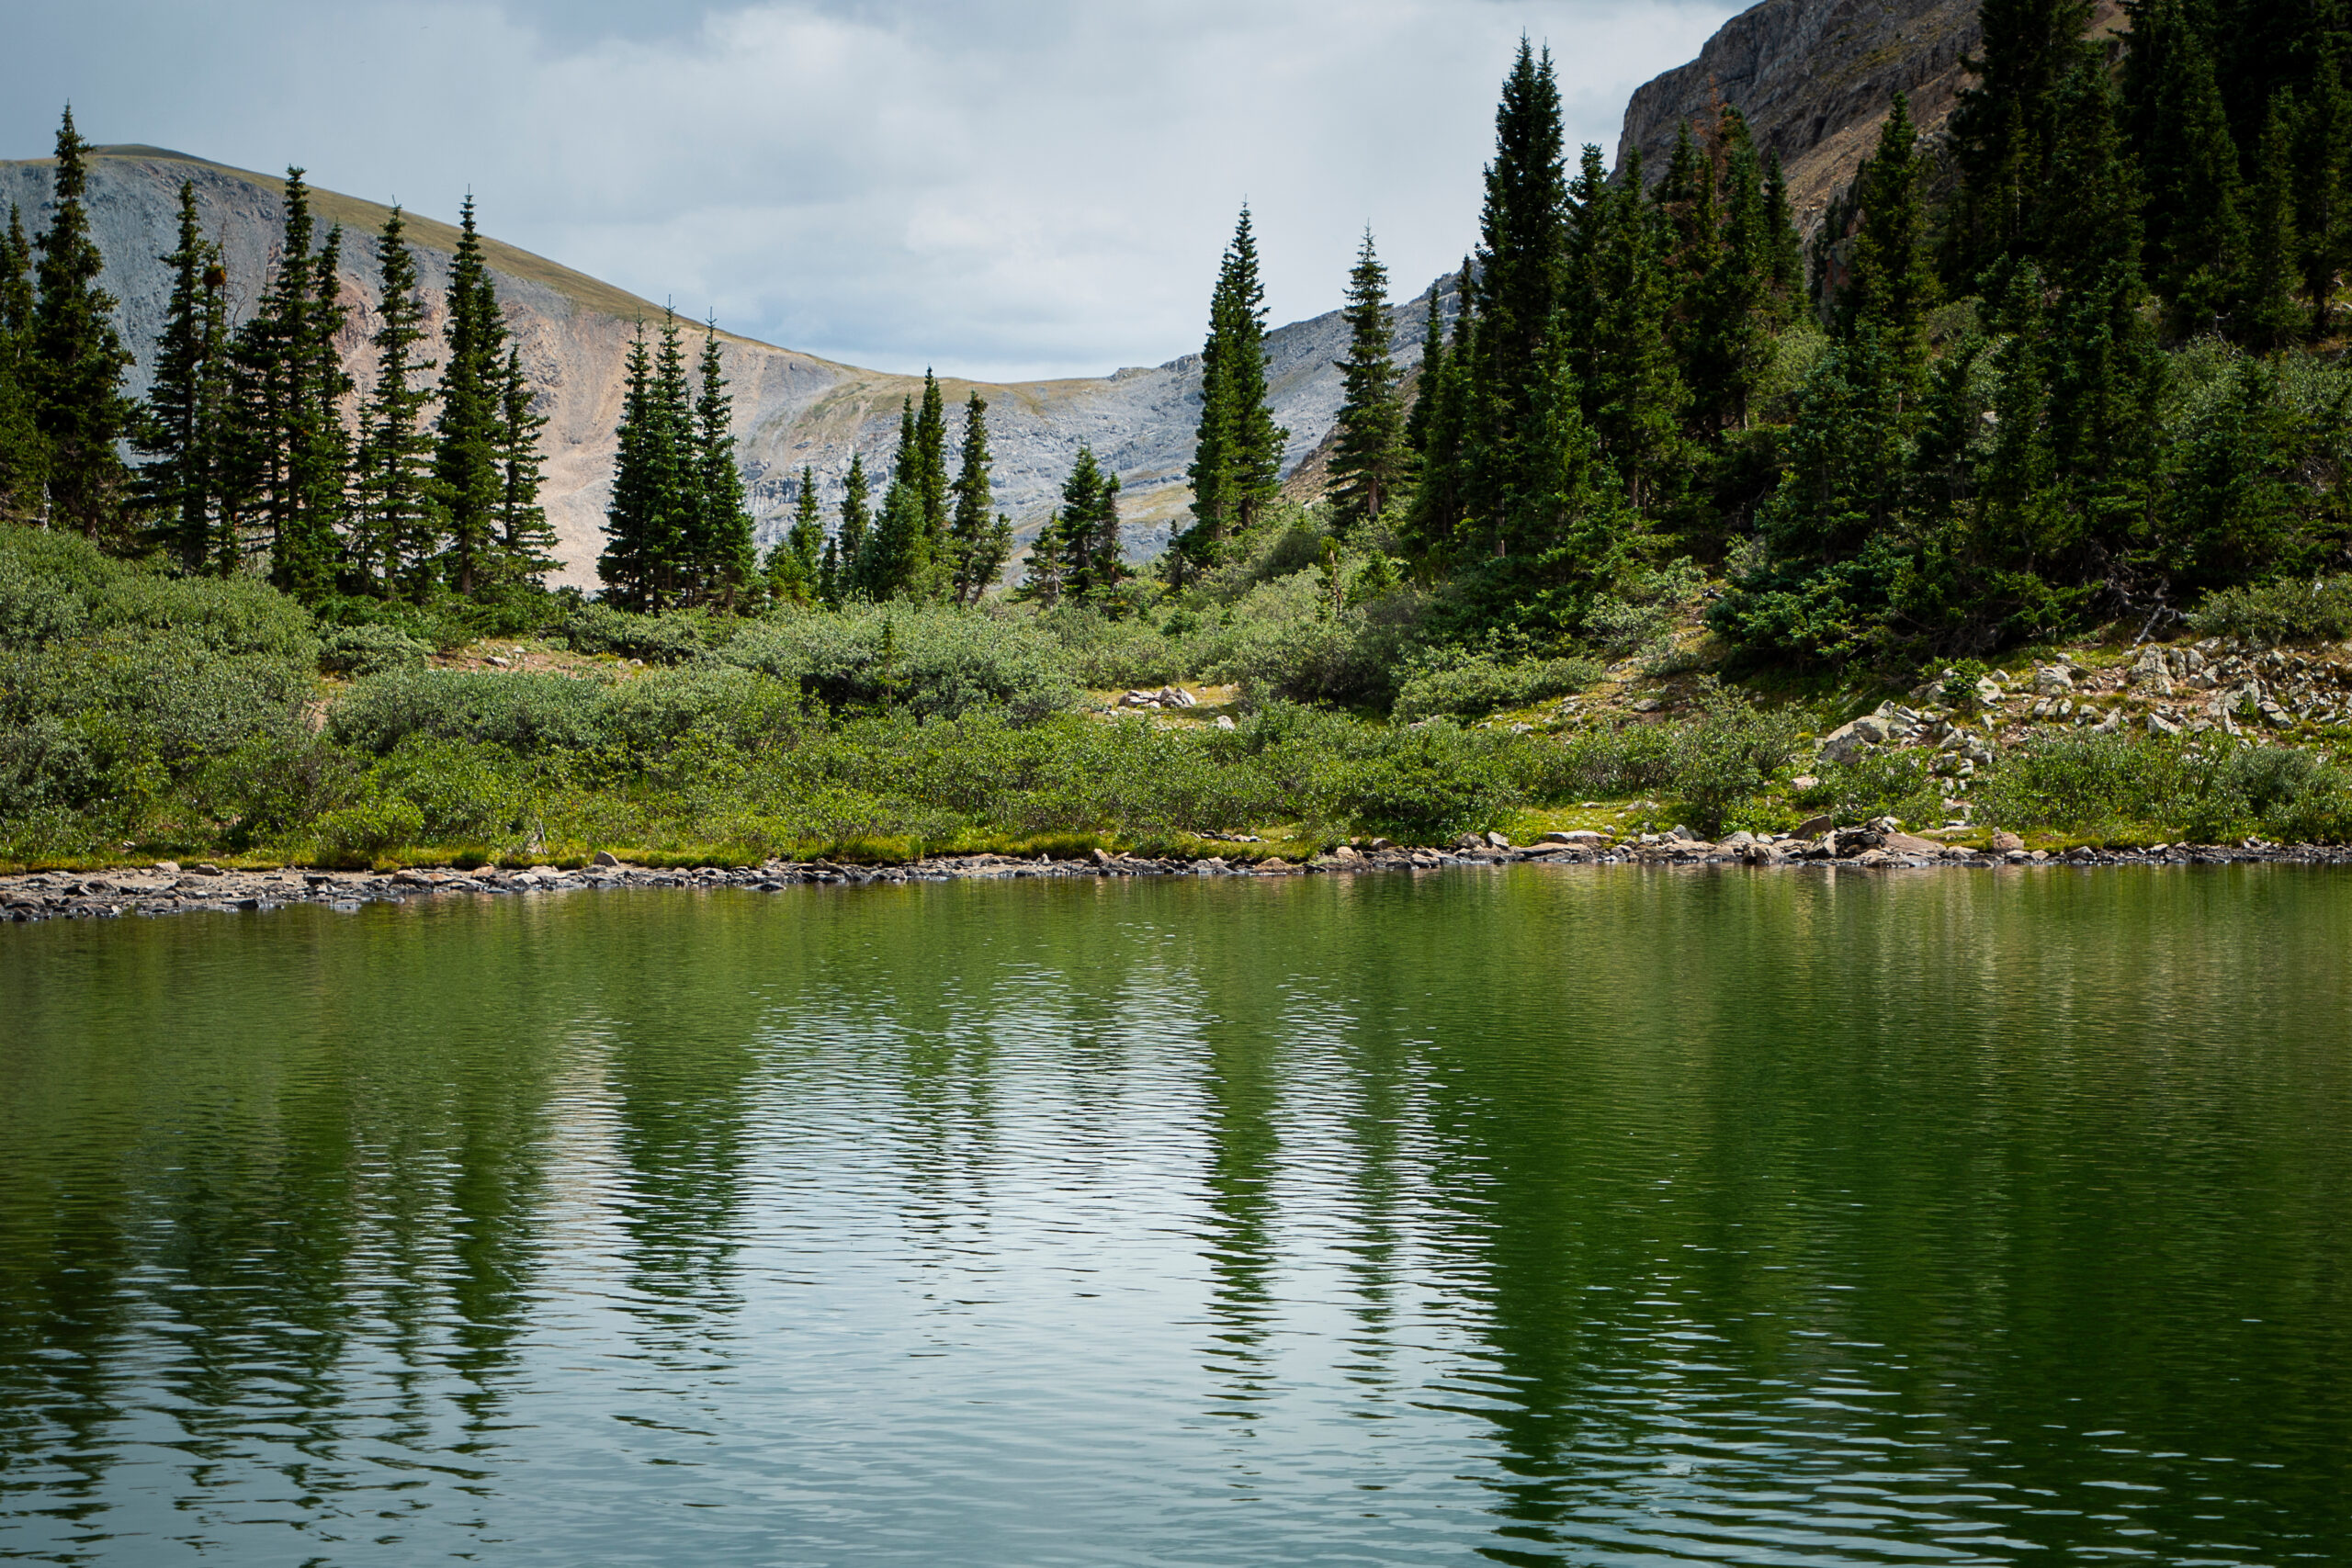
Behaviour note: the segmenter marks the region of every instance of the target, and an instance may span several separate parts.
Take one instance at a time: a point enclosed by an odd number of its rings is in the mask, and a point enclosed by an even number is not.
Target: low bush
[[[330,627],[322,637],[318,665],[323,671],[365,676],[383,673],[392,670],[422,668],[433,648],[429,643],[390,626],[365,624]]]
[[[833,712],[905,710],[919,716],[950,717],[998,706],[1024,720],[1075,707],[1079,694],[1054,640],[1028,619],[934,606],[889,605],[857,608],[836,614],[789,609],[745,627],[718,652],[725,662],[799,685]]]
[[[2189,627],[2200,636],[2233,637],[2259,646],[2328,642],[2352,637],[2352,576],[2307,580],[2288,579],[2226,589],[2208,595],[2186,616]]]
[[[328,734],[338,742],[371,755],[386,755],[411,735],[496,744],[518,753],[591,749],[605,741],[605,682],[539,674],[419,671],[398,671],[360,682],[334,704],[328,716]]]
[[[1440,714],[1467,718],[1583,691],[1600,676],[1600,666],[1592,660],[1577,658],[1509,660],[1488,651],[1450,649],[1426,651],[1410,660],[1398,689],[1394,713],[1399,720],[1412,721]]]
[[[654,664],[679,664],[705,655],[711,644],[712,623],[703,615],[688,613],[640,616],[603,604],[582,604],[571,609],[562,625],[562,635],[569,649],[585,654],[608,654]]]

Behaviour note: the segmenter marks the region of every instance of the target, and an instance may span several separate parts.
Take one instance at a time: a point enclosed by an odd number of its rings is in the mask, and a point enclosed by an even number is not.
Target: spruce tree
[[[1776,291],[1774,236],[1761,168],[1745,121],[1736,109],[1724,110],[1721,135],[1725,159],[1724,221],[1714,263],[1700,284],[1691,317],[1690,378],[1702,425],[1707,428],[1747,427],[1751,400],[1770,365],[1774,348],[1773,326],[1781,312]]]
[[[733,608],[758,570],[752,519],[746,507],[732,432],[732,405],[723,376],[714,324],[707,330],[698,367],[699,388],[694,412],[692,462],[695,471],[686,551],[701,600]]]
[[[2273,99],[2257,151],[2256,172],[2249,203],[2248,255],[2245,287],[2233,318],[2238,339],[2258,351],[2280,350],[2299,341],[2312,318],[2296,298],[2303,270],[2293,192],[2293,141],[2290,103],[2283,93]]]
[[[2155,93],[2158,141],[2142,152],[2149,175],[2150,241],[2155,246],[2155,281],[2173,333],[2183,336],[2214,329],[2235,303],[2244,287],[2248,248],[2241,198],[2241,168],[2209,54],[2198,32],[2168,0],[2168,12],[2151,19],[2165,26],[2155,43],[2162,48]]]
[[[623,411],[617,430],[615,468],[606,516],[606,545],[597,565],[606,597],[633,611],[657,610],[671,545],[655,451],[662,439],[650,356],[643,325],[640,321],[627,361]]]
[[[1558,88],[1548,50],[1538,55],[1523,34],[1497,109],[1495,155],[1485,170],[1478,252],[1476,355],[1470,374],[1465,446],[1473,455],[1464,475],[1464,502],[1498,555],[1515,531],[1512,513],[1544,483],[1545,455],[1536,434],[1547,378],[1543,352],[1561,293],[1569,198]]]
[[[2295,186],[2303,265],[2302,288],[2311,310],[2313,335],[2324,337],[2333,331],[2333,299],[2338,281],[2352,259],[2352,193],[2346,184],[2352,177],[2352,94],[2344,84],[2339,50],[2328,50],[2315,69],[2298,139]]]
[[[1404,422],[1402,436],[1414,476],[1418,479],[1419,463],[1427,451],[1429,428],[1435,400],[1431,394],[1444,373],[1446,355],[1443,301],[1441,290],[1434,286],[1430,288],[1419,360],[1414,374],[1414,394]]]
[[[1690,398],[1667,333],[1675,288],[1666,265],[1667,229],[1663,214],[1645,197],[1637,149],[1621,183],[1604,194],[1611,211],[1597,255],[1598,302],[1589,373],[1583,389],[1591,423],[1636,509],[1655,505],[1673,488],[1685,452],[1679,430]],[[1540,464],[1530,494],[1549,492],[1553,453],[1538,443],[1532,454]],[[1496,555],[1506,554],[1510,544],[1532,542],[1524,536],[1514,540],[1498,525],[1490,530]],[[1563,362],[1573,367],[1577,357],[1573,344],[1559,347]]]
[[[39,294],[31,317],[28,367],[33,416],[47,452],[49,516],[52,525],[74,529],[117,549],[133,542],[129,522],[130,476],[116,446],[130,431],[134,409],[120,389],[124,372],[132,361],[115,323],[116,299],[97,285],[104,262],[91,231],[86,206],[88,144],[79,137],[68,107],[57,136],[51,223],[37,241]]]
[[[925,522],[925,557],[933,565],[946,563],[951,491],[945,458],[945,424],[944,393],[933,372],[926,368],[923,395],[917,418],[915,481]]]
[[[157,345],[153,382],[138,424],[137,447],[148,459],[139,474],[138,498],[153,517],[154,539],[190,574],[209,571],[218,555],[217,457],[224,343],[221,296],[225,284],[219,248],[203,238],[193,185],[184,180],[179,190],[177,244],[162,261],[171,269],[172,286]]]
[[[1047,530],[1057,539],[1061,593],[1082,602],[1100,600],[1131,574],[1125,564],[1120,542],[1117,501],[1120,482],[1116,475],[1102,469],[1090,446],[1082,445],[1062,490],[1062,505]]]
[[[1471,263],[1465,258],[1456,282],[1456,312],[1451,342],[1433,378],[1425,363],[1419,397],[1429,408],[1419,456],[1418,479],[1403,528],[1408,552],[1426,568],[1442,569],[1451,561],[1464,515],[1464,467],[1470,371],[1476,338]]]
[[[860,583],[868,597],[878,603],[897,598],[921,598],[928,565],[927,529],[917,475],[903,471],[894,473],[860,558]]]
[[[1265,310],[1250,212],[1244,204],[1212,299],[1209,333],[1203,352],[1203,407],[1197,428],[1195,457],[1189,469],[1195,522],[1170,542],[1170,584],[1180,586],[1187,574],[1216,564],[1228,535],[1248,529],[1278,491],[1281,460],[1288,432],[1274,424],[1267,397],[1263,342]]]
[[[1849,279],[1838,299],[1846,336],[1867,330],[1892,361],[1905,398],[1924,390],[1928,357],[1928,316],[1940,294],[1931,264],[1927,209],[1922,188],[1924,170],[1917,133],[1904,94],[1897,91],[1871,160],[1858,177],[1863,214],[1853,248]]]
[[[557,539],[539,500],[544,459],[538,435],[549,421],[534,411],[535,389],[523,370],[518,348],[509,345],[503,378],[496,452],[501,491],[497,511],[497,578],[504,583],[536,589],[559,563],[555,558]]]
[[[863,592],[865,562],[871,525],[869,481],[860,454],[854,454],[846,478],[837,532],[840,573],[838,592],[842,600],[858,596]]]
[[[1350,282],[1345,315],[1351,333],[1348,358],[1336,363],[1343,374],[1342,403],[1337,417],[1334,451],[1330,462],[1335,523],[1342,532],[1363,529],[1379,522],[1385,511],[1398,500],[1408,466],[1396,370],[1390,354],[1391,325],[1387,299],[1387,272],[1376,255],[1372,233],[1367,227]]]
[[[235,510],[252,514],[264,531],[272,583],[309,604],[332,591],[339,566],[347,488],[349,445],[338,405],[353,385],[342,367],[335,341],[345,317],[340,296],[340,229],[333,228],[314,251],[316,231],[300,167],[288,168],[284,187],[284,224],[277,265],[255,313],[239,329],[232,346],[232,492]]]
[[[827,543],[811,467],[805,465],[798,482],[794,519],[786,535],[772,548],[764,570],[771,592],[780,601],[805,605],[822,591],[823,561],[827,552]]]
[[[494,575],[502,479],[498,456],[506,333],[478,231],[473,197],[469,193],[461,209],[460,239],[452,261],[434,463],[446,547],[447,584],[462,596],[470,597]]]
[[[377,355],[375,383],[361,412],[361,433],[355,463],[355,506],[346,556],[352,573],[366,589],[390,597],[423,597],[435,534],[432,487],[433,440],[424,428],[423,413],[434,392],[414,379],[435,367],[433,361],[419,359],[413,350],[424,339],[424,301],[418,293],[418,273],[405,241],[402,211],[394,206],[379,237],[379,327],[372,340]]]
[[[953,568],[949,587],[957,604],[974,605],[999,577],[1012,550],[1010,520],[994,512],[990,472],[992,464],[985,421],[986,402],[975,389],[967,397],[958,475],[952,487],[956,505],[947,543]]]
[[[2052,178],[2067,199],[2050,203],[2041,224],[2041,253],[2044,270],[2052,285],[2072,293],[2108,288],[2110,274],[2120,265],[2136,277],[2142,269],[2142,198],[2134,164],[2123,142],[2119,103],[2110,73],[2100,60],[2086,57],[2062,85],[2058,96],[2058,139],[2052,154]]]
[[[2072,195],[2053,186],[2051,163],[2063,128],[2060,88],[2085,55],[2083,36],[2091,20],[2091,0],[1984,0],[1980,11],[1982,39],[1979,53],[1962,59],[1962,67],[1975,81],[1960,94],[1951,120],[1952,152],[1964,182],[1954,225],[1958,268],[1954,282],[1973,281],[1977,272],[2002,255],[2039,255],[2043,212],[2051,206],[2063,206]]]
[[[845,590],[836,540],[830,537],[825,541],[818,579],[817,591],[820,602],[828,609],[839,611],[844,603]]]
[[[12,202],[6,233],[0,233],[0,518],[29,520],[39,518],[46,502],[47,448],[34,416],[30,372],[31,326],[36,298],[31,278],[31,254],[17,208]]]

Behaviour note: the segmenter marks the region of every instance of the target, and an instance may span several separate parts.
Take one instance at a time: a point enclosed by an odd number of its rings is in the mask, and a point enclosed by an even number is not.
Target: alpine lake
[[[1414,874],[523,895],[0,929],[0,1560],[95,1564],[1452,1564],[2352,1563],[2352,871],[2268,866],[1849,873],[1524,866]]]

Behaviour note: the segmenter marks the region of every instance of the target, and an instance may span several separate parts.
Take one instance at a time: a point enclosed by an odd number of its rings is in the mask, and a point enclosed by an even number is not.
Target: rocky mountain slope
[[[1050,513],[1079,445],[1086,442],[1123,479],[1130,555],[1156,555],[1190,504],[1185,479],[1200,404],[1199,355],[1192,354],[1157,367],[1123,369],[1104,378],[1007,384],[944,382],[952,414],[974,385],[988,401],[998,501],[1025,539]],[[594,585],[628,344],[640,321],[659,323],[661,307],[532,254],[492,240],[486,247],[508,318],[548,420],[547,504],[560,537],[563,582]],[[153,147],[100,148],[91,162],[91,216],[129,344],[140,356],[131,389],[142,392],[168,297],[168,275],[156,259],[174,247],[179,183],[194,182],[206,231],[223,244],[236,316],[251,313],[275,260],[284,208],[282,181]],[[854,451],[883,466],[895,447],[901,399],[921,394],[921,379],[863,369],[722,333],[722,360],[734,391],[739,446],[763,544],[782,533],[804,464],[812,467],[830,513]],[[1291,432],[1284,471],[1295,469],[1329,434],[1341,398],[1335,361],[1346,349],[1346,323],[1335,311],[1269,333],[1270,381],[1277,418]],[[376,329],[377,241],[386,208],[332,191],[313,191],[314,211],[345,226],[342,273],[353,310],[341,347],[362,387],[372,373],[367,339]],[[437,340],[455,229],[411,215],[408,224]],[[45,222],[51,184],[48,161],[0,162],[0,206],[16,203],[29,232]],[[1432,290],[1396,310],[1395,348],[1400,367],[1415,366]]]
[[[1981,41],[1977,0],[1764,0],[1724,24],[1690,62],[1658,76],[1634,92],[1627,106],[1617,161],[1639,148],[1649,177],[1662,175],[1681,122],[1710,120],[1719,104],[1737,107],[1747,119],[1760,150],[1781,153],[1801,222],[1809,233],[1831,198],[1868,154],[1896,90],[1904,91],[1924,132],[1942,129],[1966,80],[1959,62]],[[2097,0],[2094,33],[2120,32],[2124,20],[2119,0]]]

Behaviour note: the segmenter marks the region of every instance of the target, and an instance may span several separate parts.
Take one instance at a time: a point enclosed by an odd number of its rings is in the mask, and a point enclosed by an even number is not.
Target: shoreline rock
[[[184,873],[168,862],[151,868],[89,873],[34,873],[0,876],[0,923],[198,912],[257,912],[298,903],[355,910],[368,904],[455,895],[488,897],[636,887],[769,892],[807,886],[851,886],[1046,878],[1272,876],[1408,872],[1513,865],[1814,870],[2027,869],[2243,864],[2352,865],[2352,845],[2165,845],[2120,852],[2083,847],[2059,853],[2014,847],[1977,852],[1878,827],[1835,829],[1812,839],[1730,836],[1720,843],[1666,835],[1648,842],[1546,841],[1527,846],[1490,843],[1448,849],[1347,846],[1306,862],[1151,859],[1095,850],[1088,858],[1062,860],[989,854],[934,857],[892,865],[773,861],[758,867],[662,869],[624,864],[606,853],[581,869],[411,868],[390,873],[313,871],[240,872],[206,866]]]

